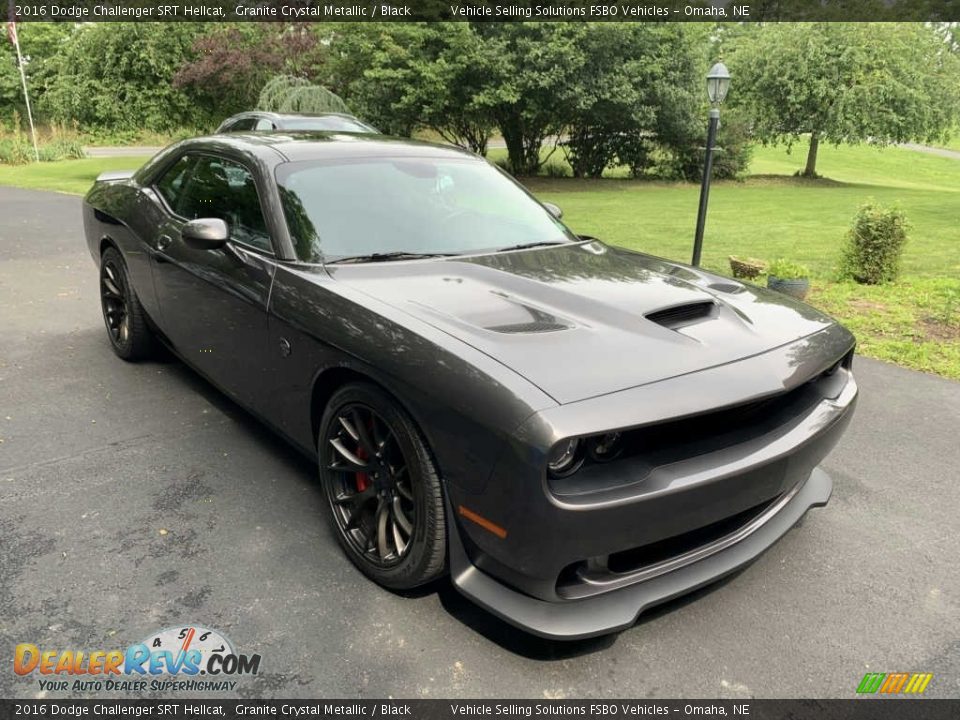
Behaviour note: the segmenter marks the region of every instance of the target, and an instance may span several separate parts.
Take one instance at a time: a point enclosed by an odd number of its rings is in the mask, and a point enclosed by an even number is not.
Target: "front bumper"
[[[572,640],[610,633],[632,626],[645,609],[714,582],[753,561],[798,522],[809,508],[826,505],[832,492],[832,479],[817,467],[807,479],[786,496],[786,501],[745,536],[712,552],[641,582],[582,599],[553,602],[544,601],[511,589],[480,570],[470,562],[455,526],[451,524],[449,552],[451,575],[455,587],[465,596],[504,620],[533,634],[552,639]]]

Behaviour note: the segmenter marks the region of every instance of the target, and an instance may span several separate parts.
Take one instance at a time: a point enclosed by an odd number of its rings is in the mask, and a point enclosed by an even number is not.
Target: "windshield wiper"
[[[440,257],[449,257],[457,254],[455,253],[423,253],[403,251],[392,251],[394,252],[373,253],[369,254],[343,257],[328,261],[326,264],[347,263],[365,263],[382,262],[396,260],[418,259]]]
[[[541,247],[560,245],[571,244],[566,241],[535,241],[537,242],[524,243],[497,249],[496,252],[504,252]]]

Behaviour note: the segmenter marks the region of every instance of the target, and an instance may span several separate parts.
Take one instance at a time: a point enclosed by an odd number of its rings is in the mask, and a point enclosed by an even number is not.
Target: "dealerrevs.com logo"
[[[92,691],[127,692],[160,691],[231,691],[237,686],[236,676],[255,675],[259,672],[261,658],[259,654],[248,655],[237,653],[228,639],[218,631],[197,625],[168,628],[122,650],[86,650],[43,648],[31,643],[20,643],[15,647],[14,670],[17,675],[37,679],[40,690],[77,692]]]

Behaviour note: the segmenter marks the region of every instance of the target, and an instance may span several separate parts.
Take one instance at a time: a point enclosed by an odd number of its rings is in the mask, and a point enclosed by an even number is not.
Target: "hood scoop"
[[[645,315],[646,319],[669,329],[677,329],[702,320],[715,316],[717,312],[717,304],[712,301],[702,301],[689,303],[666,308]]]

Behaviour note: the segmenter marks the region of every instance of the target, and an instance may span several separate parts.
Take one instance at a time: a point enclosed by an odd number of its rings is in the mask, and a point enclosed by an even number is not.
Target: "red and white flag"
[[[16,26],[16,22],[10,21],[6,23],[7,34],[9,39],[12,44],[17,45],[18,43],[17,33]]]

